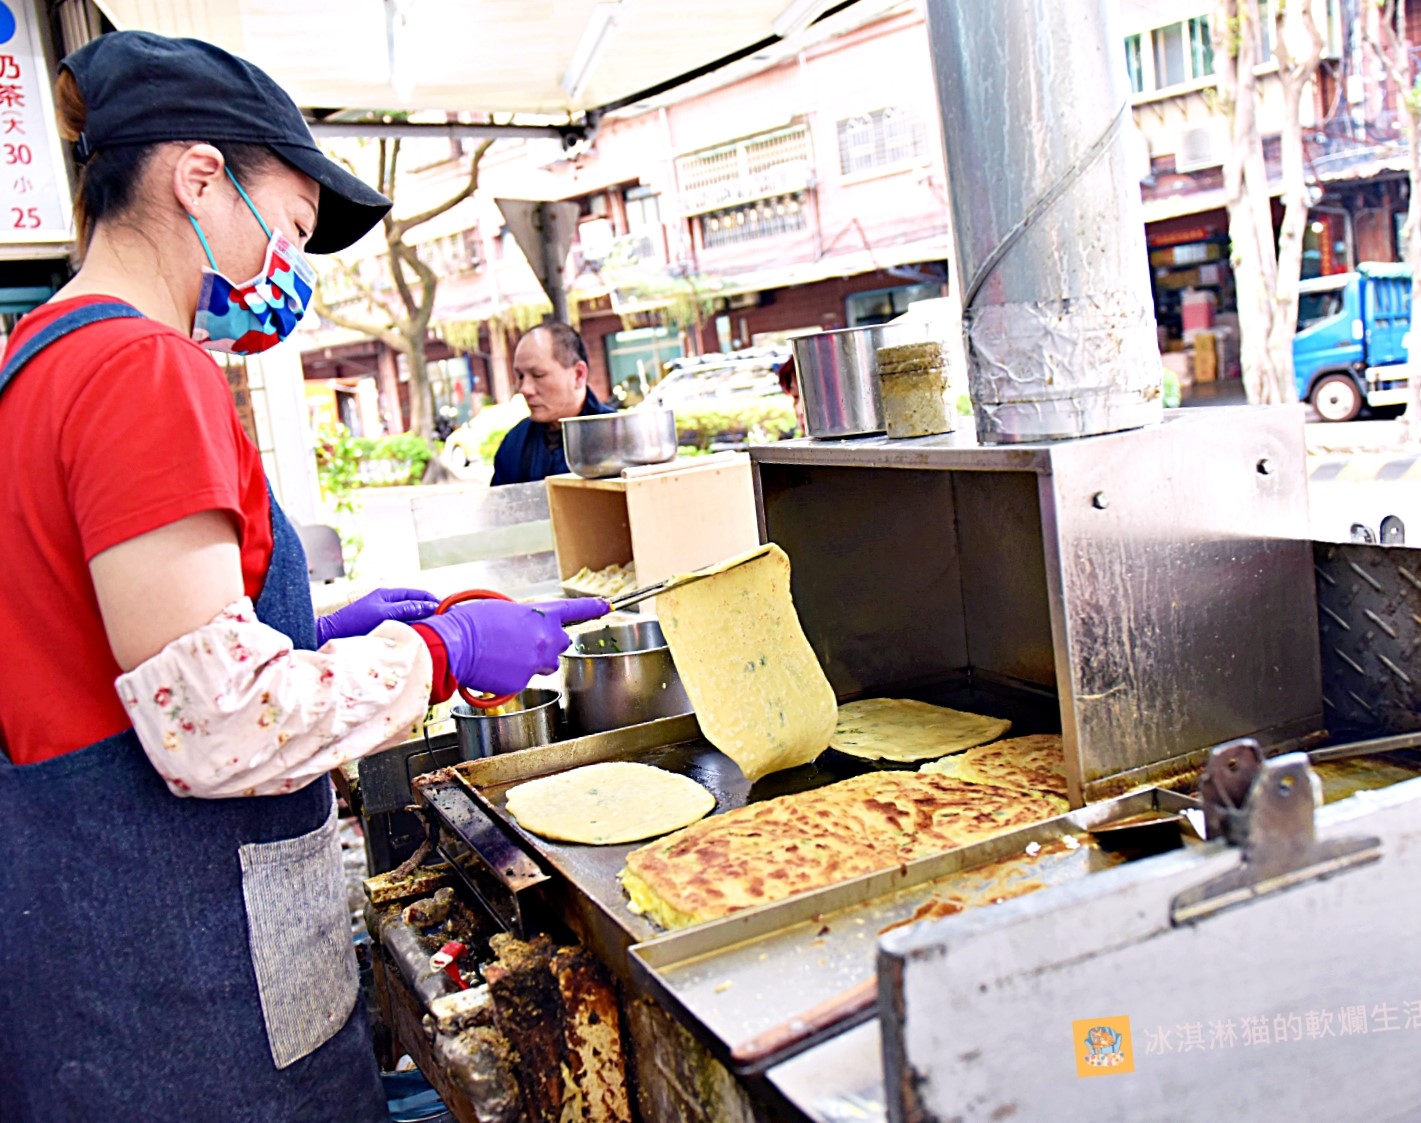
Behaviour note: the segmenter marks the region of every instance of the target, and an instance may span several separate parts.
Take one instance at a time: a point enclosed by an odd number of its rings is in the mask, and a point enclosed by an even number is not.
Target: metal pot
[[[561,656],[569,726],[578,734],[603,732],[692,711],[658,622],[652,618],[639,621],[604,625],[578,634],[569,650]]]
[[[808,435],[817,438],[844,438],[885,432],[886,427],[880,395],[875,354],[880,346],[928,339],[931,329],[926,322],[913,322],[841,329],[797,337],[793,343]]]
[[[567,418],[562,425],[566,459],[572,472],[584,478],[595,479],[617,477],[624,468],[669,462],[676,458],[678,449],[676,421],[673,410],[668,407],[642,407],[622,412]]]
[[[515,712],[494,716],[475,709],[462,702],[454,705],[451,710],[463,759],[471,760],[548,744],[556,739],[559,696],[555,691],[543,689],[527,689],[517,696],[516,701],[522,708]]]

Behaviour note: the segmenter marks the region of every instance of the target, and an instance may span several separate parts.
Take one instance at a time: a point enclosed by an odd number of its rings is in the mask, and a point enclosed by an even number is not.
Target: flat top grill
[[[642,763],[690,777],[705,786],[717,799],[714,815],[776,797],[814,789],[873,770],[914,768],[908,764],[866,761],[829,750],[811,764],[771,774],[751,785],[735,763],[704,740],[693,716],[689,715],[529,750],[460,764],[452,770],[460,785],[524,845],[589,900],[624,933],[624,943],[650,939],[660,932],[649,921],[630,912],[618,878],[629,852],[644,843],[595,846],[549,840],[523,830],[506,810],[507,792],[522,782],[584,765],[614,760]],[[1013,720],[1012,735],[1059,730],[1059,714],[1053,697],[991,683],[975,687],[959,680],[904,694],[921,700]]]

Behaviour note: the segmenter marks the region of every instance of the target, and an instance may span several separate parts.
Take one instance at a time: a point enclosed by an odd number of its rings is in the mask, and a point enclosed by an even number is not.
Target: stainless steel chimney
[[[1139,427],[1161,419],[1161,368],[1148,274],[1139,186],[1130,176],[1126,142],[1132,119],[1114,0],[924,0],[942,117],[966,338],[970,391],[981,441],[1003,443],[1083,436]]]

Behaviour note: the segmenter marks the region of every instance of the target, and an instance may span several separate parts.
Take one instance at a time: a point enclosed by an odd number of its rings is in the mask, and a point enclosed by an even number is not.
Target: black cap
[[[322,254],[345,248],[367,233],[391,209],[391,201],[320,152],[296,103],[261,69],[215,46],[199,40],[170,38],[142,31],[122,31],[103,35],[63,59],[59,67],[72,73],[87,108],[85,131],[79,142],[79,157],[115,146],[173,141],[233,142],[265,146],[320,185],[318,222],[306,249]]]

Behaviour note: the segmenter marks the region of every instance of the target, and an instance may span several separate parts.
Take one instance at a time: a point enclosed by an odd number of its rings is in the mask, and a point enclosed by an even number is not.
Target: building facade
[[[1125,55],[1132,88],[1146,226],[1157,312],[1168,346],[1182,346],[1190,332],[1188,307],[1206,304],[1226,337],[1238,338],[1222,165],[1228,142],[1228,124],[1217,104],[1213,60],[1213,5],[1206,0],[1183,4],[1152,0],[1125,0]],[[1377,4],[1361,0],[1308,0],[1325,43],[1322,64],[1302,103],[1305,157],[1315,200],[1305,236],[1303,276],[1347,271],[1360,261],[1398,261],[1401,253],[1400,230],[1407,208],[1407,153],[1402,108],[1370,44],[1376,37]],[[1260,0],[1264,26],[1257,71],[1258,116],[1271,181],[1281,190],[1279,143],[1283,119],[1282,92],[1273,55],[1272,0]],[[1403,14],[1411,43],[1421,42],[1421,0],[1406,0]],[[1226,348],[1219,375],[1236,373],[1236,351]],[[1281,206],[1275,203],[1275,228],[1281,220]]]
[[[801,44],[793,53],[753,58],[656,101],[607,117],[590,147],[567,154],[555,141],[499,141],[483,156],[477,195],[409,234],[440,277],[431,340],[437,396],[460,407],[481,395],[502,401],[512,393],[511,354],[518,336],[549,310],[544,295],[497,207],[499,197],[575,201],[581,217],[565,273],[570,309],[588,344],[593,387],[600,396],[636,400],[668,359],[785,340],[797,333],[880,322],[902,312],[909,301],[945,292],[950,251],[943,152],[923,14],[917,3],[866,3],[860,23],[846,34]],[[376,382],[381,425],[398,424],[402,374],[399,357],[375,340],[328,328],[305,337],[306,376],[344,400],[331,408],[370,429],[372,410],[358,406],[362,382]],[[472,142],[405,142],[396,212],[421,210],[453,194],[468,176]],[[395,295],[382,239],[375,233],[325,278],[327,300],[359,316],[370,292],[387,301]]]

